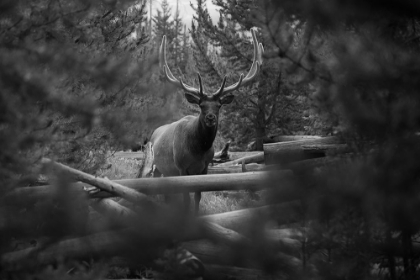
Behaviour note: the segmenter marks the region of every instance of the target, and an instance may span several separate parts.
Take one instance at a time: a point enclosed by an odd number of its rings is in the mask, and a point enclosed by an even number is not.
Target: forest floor
[[[206,192],[202,193],[202,198],[200,204],[200,215],[214,214],[258,206],[261,204],[258,193],[255,193],[247,191],[219,191],[215,192]],[[107,158],[107,162],[104,164],[104,168],[100,169],[97,175],[101,177],[106,177],[111,180],[136,178],[139,171],[143,163],[140,159],[120,157],[111,155]],[[163,196],[160,196],[156,199],[163,201]],[[190,194],[192,200],[193,202],[193,194]]]

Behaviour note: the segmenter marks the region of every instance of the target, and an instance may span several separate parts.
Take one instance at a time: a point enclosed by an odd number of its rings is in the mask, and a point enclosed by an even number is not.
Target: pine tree
[[[157,11],[157,15],[153,18],[154,25],[153,27],[154,33],[156,40],[156,44],[159,45],[163,36],[166,35],[168,44],[172,47],[172,43],[174,39],[175,35],[174,28],[174,21],[171,19],[172,15],[171,9],[169,5],[167,0],[163,0],[161,4],[161,9]]]
[[[182,39],[182,32],[183,30],[182,19],[180,15],[178,4],[178,0],[177,0],[177,4],[176,9],[174,16],[174,39],[173,37],[174,53],[175,67],[179,69],[182,57],[181,47]]]
[[[189,59],[190,53],[189,37],[187,31],[186,25],[184,23],[183,30],[182,39],[182,43],[180,53],[180,57],[179,68],[181,69],[182,73],[186,73],[187,63]]]
[[[193,21],[191,28],[191,37],[194,44],[193,47],[193,55],[195,62],[197,70],[203,77],[203,84],[209,88],[207,90],[213,89],[214,91],[219,85],[221,80],[218,72],[214,64],[209,57],[209,49],[208,39],[203,35],[201,26],[196,27],[195,23]]]

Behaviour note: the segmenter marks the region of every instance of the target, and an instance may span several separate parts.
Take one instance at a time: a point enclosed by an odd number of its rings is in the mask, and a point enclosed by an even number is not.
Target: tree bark
[[[256,132],[255,149],[257,151],[263,151],[264,139],[266,138],[266,134],[265,125],[259,124],[256,128]],[[264,118],[264,115],[261,117]]]

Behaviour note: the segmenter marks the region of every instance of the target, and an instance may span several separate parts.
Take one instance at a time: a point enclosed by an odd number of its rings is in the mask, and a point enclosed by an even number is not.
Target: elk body
[[[249,83],[257,76],[261,66],[263,49],[262,44],[257,41],[255,30],[251,30],[253,39],[254,53],[251,69],[245,77],[242,73],[238,82],[225,88],[226,76],[223,80],[221,87],[214,94],[208,94],[203,91],[202,80],[198,73],[199,88],[195,88],[186,84],[181,80],[176,79],[169,68],[166,59],[166,37],[164,36],[160,47],[159,58],[161,71],[163,71],[168,81],[178,87],[184,90],[186,99],[189,103],[198,105],[201,111],[199,116],[187,116],[175,122],[157,128],[153,133],[150,141],[152,145],[154,160],[155,172],[163,174],[165,176],[179,176],[207,174],[208,166],[214,155],[213,143],[218,129],[219,111],[222,105],[230,104],[234,98],[230,93],[236,90],[240,87]],[[201,192],[195,192],[195,211],[198,213],[201,196]],[[184,193],[184,202],[187,210],[189,208],[190,200],[189,193]]]

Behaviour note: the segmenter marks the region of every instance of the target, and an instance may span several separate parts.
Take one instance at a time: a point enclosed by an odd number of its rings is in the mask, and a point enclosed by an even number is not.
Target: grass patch
[[[99,169],[96,175],[102,177],[106,177],[111,180],[124,179],[129,179],[136,178],[141,167],[142,167],[143,161],[144,160],[140,160],[131,158],[118,157],[112,154],[107,155],[107,160],[103,167]]]

